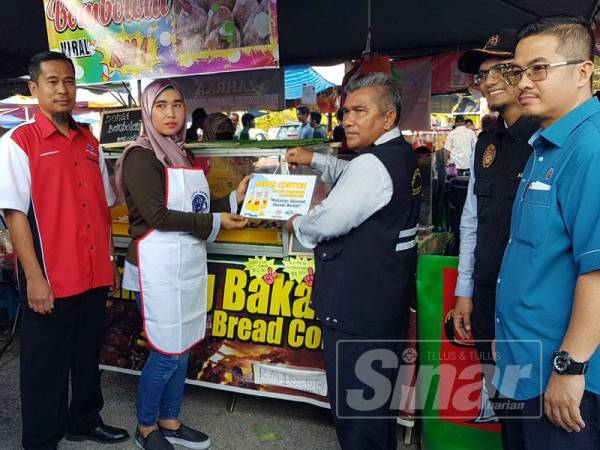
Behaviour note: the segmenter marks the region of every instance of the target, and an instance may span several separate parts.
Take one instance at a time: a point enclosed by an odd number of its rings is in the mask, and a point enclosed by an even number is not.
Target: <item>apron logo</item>
[[[208,208],[208,196],[205,192],[197,191],[192,196],[192,211],[195,213],[200,213],[207,212]]]
[[[496,148],[494,144],[489,144],[486,148],[483,155],[482,164],[485,169],[489,168],[494,162],[496,157]]]
[[[554,170],[553,168],[549,168],[546,174],[545,179],[548,180],[553,177]]]
[[[421,173],[419,168],[417,168],[414,172],[412,178],[411,187],[412,185],[412,195],[415,196],[420,195],[422,190],[422,180]]]

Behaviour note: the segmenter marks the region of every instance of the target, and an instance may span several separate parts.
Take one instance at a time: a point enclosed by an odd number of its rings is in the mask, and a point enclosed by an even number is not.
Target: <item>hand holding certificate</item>
[[[294,215],[305,215],[309,209],[316,181],[316,176],[286,175],[275,175],[255,174],[250,181],[242,208],[241,215],[250,218],[278,220],[287,220]]]

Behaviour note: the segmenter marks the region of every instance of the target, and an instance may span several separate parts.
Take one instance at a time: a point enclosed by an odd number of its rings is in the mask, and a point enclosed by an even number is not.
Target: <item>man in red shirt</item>
[[[117,289],[119,282],[113,255],[109,208],[114,200],[102,154],[97,141],[86,127],[75,123],[71,116],[76,96],[75,70],[72,61],[61,53],[47,52],[34,56],[30,62],[30,91],[39,101],[39,109],[32,120],[10,131],[0,139],[0,208],[4,211],[19,262],[23,291],[27,299],[22,318],[21,359],[22,442],[25,449],[55,449],[63,436],[70,440],[92,440],[103,443],[121,442],[128,438],[127,431],[104,425],[99,413],[103,405],[98,364],[102,341],[106,299],[109,288]],[[71,403],[67,402],[69,375],[71,379]]]

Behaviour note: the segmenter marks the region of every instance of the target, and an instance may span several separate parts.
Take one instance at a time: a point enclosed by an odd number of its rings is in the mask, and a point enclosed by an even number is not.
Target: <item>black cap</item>
[[[492,58],[508,59],[514,57],[514,53],[517,42],[516,36],[517,32],[513,29],[498,29],[494,35],[490,36],[483,48],[468,50],[460,58],[458,62],[458,68],[461,72],[474,74],[477,73],[482,62],[487,59]]]
[[[464,116],[462,115],[456,115],[455,118],[455,122],[464,122],[465,120]]]

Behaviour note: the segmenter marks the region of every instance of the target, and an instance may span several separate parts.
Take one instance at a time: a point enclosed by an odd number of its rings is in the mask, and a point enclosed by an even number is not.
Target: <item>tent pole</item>
[[[123,107],[127,107],[127,105],[121,96],[116,93],[112,91],[108,91]]]
[[[124,81],[123,80],[122,84],[125,89],[126,89],[128,97],[127,99],[128,107],[131,108],[134,106],[135,100],[127,83]]]
[[[368,24],[367,37],[365,51],[363,52],[363,56],[371,53],[371,44],[372,32],[371,28],[372,24],[371,19],[371,0],[368,0],[367,4],[368,12],[367,16],[368,20]]]

